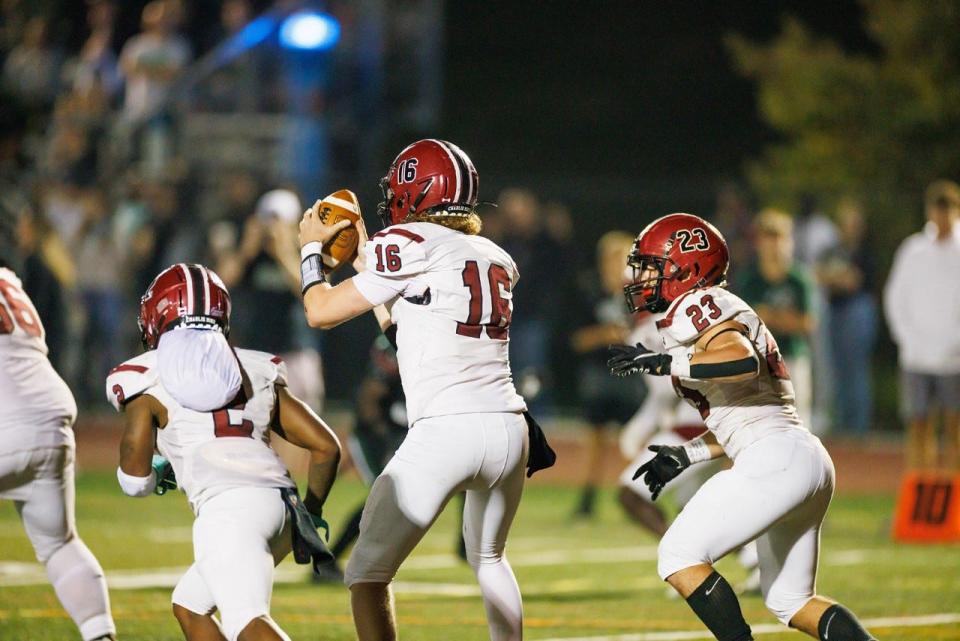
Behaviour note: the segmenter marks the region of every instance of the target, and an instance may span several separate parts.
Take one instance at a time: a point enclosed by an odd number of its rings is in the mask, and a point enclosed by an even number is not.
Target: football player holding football
[[[742,641],[753,639],[733,589],[712,566],[719,558],[753,540],[757,540],[762,594],[768,609],[783,623],[824,641],[868,641],[873,639],[848,609],[815,593],[820,528],[834,491],[834,465],[820,441],[807,430],[796,414],[792,384],[773,336],[747,304],[724,288],[729,260],[726,241],[710,223],[692,214],[671,214],[655,221],[639,234],[627,263],[634,278],[624,289],[630,311],[666,312],[657,323],[663,350],[651,350],[642,344],[612,347],[611,372],[621,376],[640,373],[671,377],[677,394],[697,408],[709,431],[705,435],[676,446],[654,446],[655,456],[636,470],[635,477],[642,477],[655,498],[664,486],[689,467],[727,454],[734,466],[715,474],[696,492],[662,538],[658,550],[658,573],[680,594],[719,641]]]
[[[473,567],[482,593],[492,640],[519,640],[522,635],[522,605],[518,585],[504,552],[507,535],[520,501],[531,434],[544,443],[512,381],[508,352],[513,290],[519,277],[514,260],[493,242],[478,235],[482,223],[477,215],[478,175],[469,157],[454,144],[429,138],[411,144],[396,157],[382,183],[385,199],[379,210],[386,226],[365,243],[357,275],[333,287],[326,283],[321,261],[322,246],[350,222],[324,225],[315,208],[307,211],[301,223],[303,293],[307,321],[314,327],[329,328],[374,308],[387,335],[394,334],[410,429],[406,438],[373,486],[362,516],[359,539],[347,565],[345,581],[350,588],[355,623],[360,641],[396,639],[397,632],[390,584],[396,572],[455,493],[467,490],[463,529],[468,563]],[[540,456],[533,456],[531,470],[540,467]]]
[[[114,639],[116,630],[112,617],[104,573],[98,561],[78,535],[75,522],[75,442],[73,430],[77,409],[72,393],[48,360],[44,329],[32,302],[22,288],[21,281],[0,256],[0,498],[13,501],[38,560],[43,565],[59,600],[78,628],[84,641]]]
[[[271,354],[232,347],[227,340],[230,325],[231,299],[219,276],[200,264],[175,264],[158,275],[141,299],[138,321],[146,352],[114,368],[105,382],[108,398],[125,417],[117,477],[125,494],[141,497],[179,487],[185,492],[196,516],[193,528],[195,562],[176,585],[172,597],[174,613],[187,640],[290,640],[269,615],[274,566],[293,549],[298,562],[324,562],[332,558],[315,529],[324,526],[321,510],[335,477],[341,449],[336,436],[310,408],[288,391],[284,362]],[[271,430],[292,444],[310,450],[307,496],[300,502],[294,481],[269,443]],[[212,616],[219,610],[220,622]]]

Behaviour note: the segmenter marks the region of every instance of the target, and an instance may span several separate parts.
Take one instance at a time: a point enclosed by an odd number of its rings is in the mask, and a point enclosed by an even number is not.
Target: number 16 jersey
[[[689,291],[675,300],[657,325],[665,350],[675,359],[688,359],[695,353],[695,344],[703,334],[716,325],[733,319],[747,328],[747,336],[760,362],[758,376],[742,381],[717,381],[672,377],[676,393],[698,409],[708,429],[714,433],[727,455],[732,459],[746,446],[767,435],[785,430],[805,430],[795,408],[793,386],[774,338],[752,308],[737,296],[719,286]]]
[[[397,327],[398,360],[410,427],[422,418],[469,413],[518,412],[526,409],[524,401],[515,389],[509,363],[509,326],[513,310],[511,293],[520,275],[510,255],[487,238],[461,233],[433,223],[418,222],[393,225],[374,235],[364,247],[366,270],[352,279],[359,292],[372,304],[392,303],[391,316]]]

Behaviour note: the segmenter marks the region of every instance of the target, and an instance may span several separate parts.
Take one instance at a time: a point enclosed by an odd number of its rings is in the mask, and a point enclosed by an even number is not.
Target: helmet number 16
[[[473,338],[480,338],[484,330],[490,339],[507,340],[512,311],[509,298],[504,298],[503,293],[511,292],[511,279],[505,268],[496,264],[490,264],[487,273],[491,302],[490,323],[481,324],[483,308],[483,294],[479,267],[477,261],[467,260],[462,271],[463,284],[469,291],[470,296],[468,317],[465,322],[457,322],[457,334]]]

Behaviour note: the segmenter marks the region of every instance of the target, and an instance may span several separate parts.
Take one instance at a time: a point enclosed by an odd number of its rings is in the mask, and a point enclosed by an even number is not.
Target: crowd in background
[[[135,305],[154,275],[169,264],[186,260],[205,263],[218,271],[235,296],[234,341],[284,355],[306,387],[298,392],[317,407],[322,401],[321,338],[305,326],[298,296],[296,221],[303,206],[298,187],[240,167],[221,172],[213,191],[201,189],[196,172],[170,148],[168,116],[162,107],[196,52],[241,31],[255,13],[249,0],[223,0],[220,23],[205,43],[192,42],[183,35],[184,5],[181,0],[156,0],[143,8],[140,32],[117,44],[115,30],[118,4],[112,0],[88,0],[87,38],[78,51],[67,52],[51,44],[48,20],[41,15],[25,18],[16,1],[1,4],[0,57],[4,93],[22,109],[4,109],[0,158],[0,204],[6,227],[0,226],[0,239],[18,247],[21,275],[46,325],[52,358],[85,406],[101,401],[104,374],[136,350]],[[717,188],[715,209],[706,215],[730,241],[730,289],[753,305],[777,339],[797,388],[800,412],[816,432],[868,433],[872,426],[872,355],[879,328],[878,294],[883,280],[876,263],[866,211],[851,197],[826,210],[812,194],[801,199],[794,213],[759,207],[744,187],[730,181]],[[595,257],[578,231],[577,216],[561,202],[540,200],[531,190],[517,187],[501,191],[497,208],[483,208],[484,234],[503,246],[517,261],[521,275],[511,333],[511,360],[520,390],[540,412],[586,406],[588,423],[622,422],[643,394],[603,375],[604,345],[624,340],[629,332],[616,266],[624,264],[631,240],[653,213],[600,240]],[[282,92],[269,90],[269,59],[248,51],[242,63],[217,70],[191,97],[199,111],[269,108]],[[124,140],[139,147],[139,162],[116,167],[111,148],[118,123],[138,123]],[[946,187],[930,198],[955,198]]]

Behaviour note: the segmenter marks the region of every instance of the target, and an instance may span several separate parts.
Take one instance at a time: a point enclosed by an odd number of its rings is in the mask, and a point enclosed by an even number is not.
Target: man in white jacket
[[[898,344],[901,373],[901,406],[904,419],[908,426],[907,465],[913,468],[932,468],[940,464],[953,470],[960,467],[960,328],[960,193],[960,186],[949,180],[937,180],[928,187],[925,196],[927,222],[923,230],[908,237],[898,249],[884,292],[884,307],[892,338]],[[938,443],[936,421],[938,411],[942,412],[944,440],[942,460],[938,461]]]

